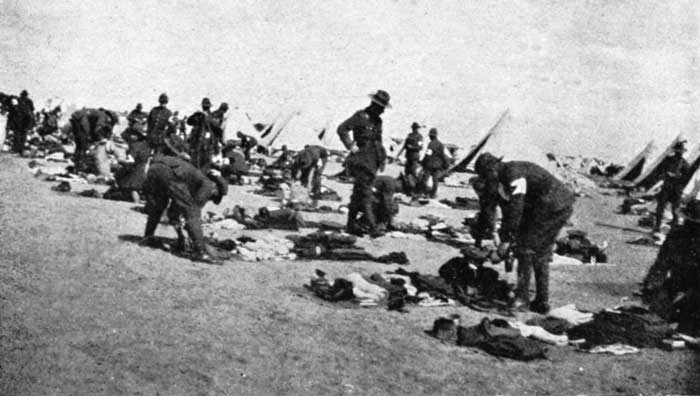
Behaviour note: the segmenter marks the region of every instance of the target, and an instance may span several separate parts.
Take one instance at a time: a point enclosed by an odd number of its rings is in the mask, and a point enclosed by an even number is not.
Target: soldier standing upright
[[[35,126],[36,122],[34,111],[34,106],[33,101],[29,98],[27,90],[23,90],[17,100],[17,104],[15,110],[14,129],[13,142],[12,146],[14,152],[21,154],[23,151],[26,144],[28,132]]]
[[[683,157],[685,150],[685,141],[678,141],[673,148],[673,155],[666,157],[660,167],[664,171],[663,178],[663,184],[657,198],[657,206],[655,216],[655,223],[653,231],[657,233],[660,231],[666,206],[670,201],[672,212],[672,226],[678,225],[678,210],[680,206],[683,191],[688,180],[689,164]]]
[[[390,97],[388,93],[379,89],[376,93],[370,95],[371,101],[370,105],[364,109],[358,111],[352,116],[338,126],[337,132],[341,140],[350,153],[346,161],[346,165],[354,181],[346,228],[348,232],[356,232],[356,224],[358,213],[362,212],[365,216],[372,235],[377,233],[376,220],[372,209],[373,195],[372,189],[378,170],[383,169],[386,158],[386,152],[382,144],[382,122],[381,115],[385,109],[391,107],[389,103]],[[352,137],[349,135],[352,130]]]
[[[158,97],[159,105],[153,108],[148,115],[147,122],[147,136],[152,149],[156,153],[162,152],[164,144],[164,140],[169,126],[169,122],[172,115],[171,111],[166,106],[168,103],[168,97],[164,92]]]
[[[194,166],[206,173],[211,168],[212,162],[212,157],[216,151],[221,131],[220,125],[210,112],[211,106],[211,101],[207,98],[203,98],[201,105],[203,109],[195,113],[187,118],[187,123],[193,127],[189,137],[189,145],[191,161]]]
[[[418,180],[420,165],[420,153],[423,148],[423,137],[420,132],[422,126],[415,121],[411,126],[411,131],[405,140],[402,150],[405,150],[405,161],[404,174],[407,180],[412,181],[414,187]]]
[[[429,193],[431,198],[436,198],[438,188],[439,180],[444,172],[449,168],[449,159],[447,156],[443,143],[437,138],[438,132],[436,128],[431,128],[429,132],[430,143],[428,145],[425,156],[423,160],[423,186],[427,185],[428,178],[432,178],[432,187]]]

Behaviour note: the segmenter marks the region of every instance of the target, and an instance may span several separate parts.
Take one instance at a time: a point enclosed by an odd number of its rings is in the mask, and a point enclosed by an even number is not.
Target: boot
[[[517,279],[517,283],[515,292],[516,300],[521,300],[528,304],[530,295],[529,290],[533,261],[533,254],[518,254]]]
[[[349,208],[347,221],[345,231],[349,234],[353,234],[357,232],[356,218],[357,218],[358,211],[355,209],[350,209]]]
[[[536,291],[536,296],[530,306],[531,310],[545,315],[550,309],[548,301],[549,297],[549,257],[538,257],[533,265],[535,275]]]

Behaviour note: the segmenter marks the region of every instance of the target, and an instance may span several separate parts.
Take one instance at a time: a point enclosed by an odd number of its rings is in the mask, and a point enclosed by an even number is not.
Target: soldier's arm
[[[351,150],[354,145],[354,141],[350,138],[350,133],[354,128],[356,124],[356,115],[352,116],[339,125],[337,129],[337,134],[339,135],[340,139],[346,148],[346,149]]]

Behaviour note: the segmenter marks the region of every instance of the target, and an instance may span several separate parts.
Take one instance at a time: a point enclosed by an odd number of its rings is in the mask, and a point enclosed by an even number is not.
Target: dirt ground
[[[575,395],[700,394],[700,357],[696,352],[647,349],[636,355],[617,357],[584,354],[567,347],[550,349],[549,360],[527,363],[498,359],[476,350],[442,344],[424,334],[438,316],[459,312],[465,324],[476,324],[484,315],[464,307],[412,308],[405,314],[374,308],[345,309],[314,299],[302,288],[317,267],[336,277],[356,271],[369,274],[395,268],[387,265],[367,262],[282,261],[253,263],[228,260],[223,266],[199,264],[130,242],[144,231],[145,216],[132,209],[134,204],[78,197],[50,191],[51,184],[33,179],[24,160],[5,154],[0,159],[0,395],[461,395]],[[640,234],[618,228],[635,226],[636,218],[613,214],[620,198],[603,195],[578,199],[574,225],[589,232],[594,240],[608,240],[611,266],[553,267],[551,276],[552,306],[574,303],[590,311],[613,306],[632,294],[656,255],[657,248],[625,244]],[[361,242],[373,252],[405,251],[411,260],[410,269],[433,273],[459,251],[441,244],[381,238]],[[206,208],[218,212],[237,203],[252,209],[274,201],[249,193],[255,186],[234,187],[221,205]],[[408,220],[427,210],[401,206],[400,220]],[[454,224],[461,222],[465,212],[438,209]],[[443,187],[440,194],[446,198],[464,194],[464,189]],[[347,197],[349,186],[327,182]],[[162,226],[157,235],[174,237],[173,231]],[[329,217],[343,222],[341,214]],[[90,187],[74,185],[77,190]]]

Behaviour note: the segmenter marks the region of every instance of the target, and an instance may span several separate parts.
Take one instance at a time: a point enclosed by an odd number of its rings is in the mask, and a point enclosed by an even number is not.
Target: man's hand
[[[353,143],[350,149],[350,152],[353,153],[353,154],[358,152],[359,150],[358,146],[353,141]]]

